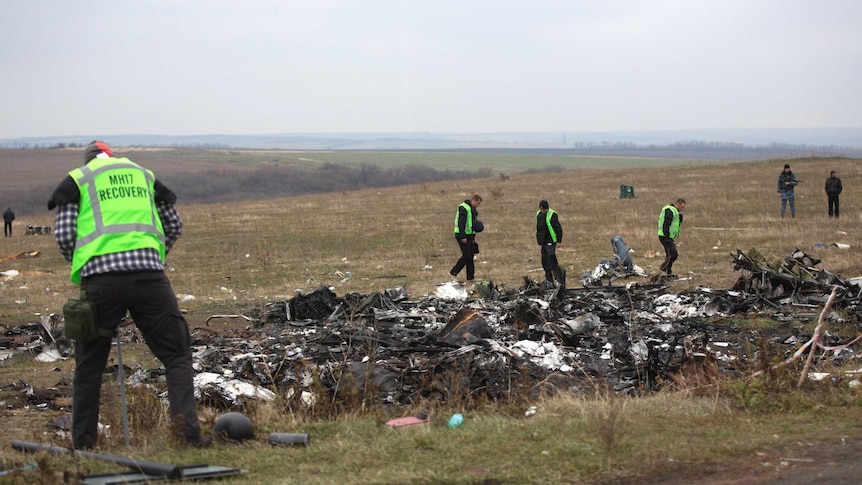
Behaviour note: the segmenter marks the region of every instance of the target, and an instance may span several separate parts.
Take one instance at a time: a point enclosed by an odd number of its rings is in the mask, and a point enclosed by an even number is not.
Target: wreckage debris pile
[[[539,393],[560,390],[591,390],[601,384],[626,395],[656,390],[668,385],[696,386],[721,376],[735,376],[764,364],[757,358],[787,358],[811,337],[802,326],[818,319],[823,304],[834,286],[839,288],[839,297],[830,318],[839,325],[859,333],[861,287],[813,266],[818,263],[800,251],[782,261],[764,258],[753,250],[746,254],[738,251],[730,261],[742,274],[732,290],[698,288],[675,294],[664,284],[595,287],[591,288],[557,288],[530,281],[517,288],[499,288],[489,283],[491,298],[452,299],[427,296],[411,301],[404,287],[378,293],[336,295],[326,287],[282,301],[268,302],[247,312],[255,322],[241,330],[194,329],[196,384],[200,398],[227,408],[241,407],[247,399],[273,399],[276,394],[310,407],[323,397],[333,403],[340,396],[358,396],[363,402],[400,405],[473,399],[518,401],[532,399]],[[828,365],[856,358],[853,348],[835,332],[821,342],[831,351],[818,353],[817,361]],[[735,323],[753,315],[786,323],[770,331],[740,330]],[[160,372],[140,371],[129,378],[139,383],[161,378]],[[772,356],[762,356],[764,342]]]
[[[844,280],[837,275],[814,267],[822,261],[812,257],[797,248],[783,259],[772,256],[761,255],[756,249],[751,249],[747,254],[737,250],[737,254],[732,254],[734,269],[743,271],[733,289],[755,295],[775,304],[805,304],[824,305],[834,286],[838,288],[839,293],[838,304],[842,307],[858,308],[860,292],[859,280]]]
[[[373,390],[381,402],[405,404],[422,399],[452,400],[467,394],[493,399],[529,398],[544,390],[539,382],[557,389],[589,389],[598,381],[624,394],[658,389],[660,381],[694,385],[683,374],[698,365],[713,369],[696,375],[734,375],[754,365],[761,333],[740,331],[729,317],[737,314],[756,315],[799,324],[767,339],[777,357],[786,357],[808,338],[802,324],[816,320],[833,286],[838,286],[841,294],[834,307],[846,310],[840,325],[858,325],[860,287],[823,270],[812,269],[817,262],[797,249],[778,267],[791,269],[783,274],[745,253],[734,254],[732,263],[744,273],[733,290],[699,288],[674,295],[663,285],[631,285],[558,290],[526,279],[522,287],[507,290],[494,287],[493,298],[458,300],[427,296],[412,302],[402,287],[381,293],[336,295],[326,288],[254,309],[259,321],[247,330],[258,335],[257,340],[243,338],[243,345],[228,341],[207,345],[243,357],[229,361],[237,377],[284,391],[308,391],[313,375],[332,393],[344,391],[346,382],[358,389]],[[855,357],[851,348],[828,354],[838,361]]]

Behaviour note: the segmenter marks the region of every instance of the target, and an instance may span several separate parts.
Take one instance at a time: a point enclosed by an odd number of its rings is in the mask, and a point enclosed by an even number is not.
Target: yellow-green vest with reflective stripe
[[[73,255],[71,279],[76,283],[81,282],[81,269],[92,257],[138,249],[150,248],[158,250],[163,262],[165,257],[165,237],[161,221],[156,210],[153,196],[155,179],[152,172],[125,158],[98,158],[91,161],[85,166],[68,172],[80,190],[80,207],[77,219],[77,236]]]
[[[472,206],[465,202],[461,204],[460,203],[459,208],[464,207],[466,211],[467,216],[467,220],[465,226],[465,235],[470,235],[474,234],[473,229],[472,210]],[[457,234],[459,233],[459,210],[456,210],[456,214],[454,224],[454,233]]]
[[[556,213],[552,209],[548,209],[545,222],[546,222],[548,229],[550,235],[553,243],[558,243],[557,236],[552,226],[551,221],[552,216]],[[538,217],[542,210],[537,211],[537,217]]]
[[[670,204],[662,208],[658,224],[658,235],[671,238],[675,238],[679,236],[680,228],[680,221],[678,209],[674,205]],[[670,234],[666,236],[663,232],[666,211],[668,208],[673,212],[673,217],[669,229]]]

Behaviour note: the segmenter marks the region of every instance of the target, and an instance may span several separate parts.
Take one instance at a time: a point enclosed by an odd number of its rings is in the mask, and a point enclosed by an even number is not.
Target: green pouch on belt
[[[63,305],[64,325],[64,332],[66,337],[87,344],[99,336],[99,328],[96,305],[91,301],[86,298],[86,288],[82,285],[81,290],[80,299],[70,299]]]

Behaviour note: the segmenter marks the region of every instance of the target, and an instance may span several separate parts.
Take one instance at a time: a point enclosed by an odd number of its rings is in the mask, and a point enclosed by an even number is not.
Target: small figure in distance
[[[484,227],[479,223],[477,209],[482,202],[482,197],[475,193],[471,198],[466,200],[458,206],[454,223],[454,232],[455,238],[461,252],[461,256],[452,268],[449,273],[452,278],[455,279],[462,269],[466,268],[466,278],[469,283],[475,279],[474,252],[475,235],[478,231],[479,227]]]
[[[789,164],[785,164],[783,171],[779,174],[777,182],[777,190],[780,196],[781,202],[780,214],[783,219],[787,208],[786,207],[789,201],[791,218],[795,218],[795,194],[794,189],[798,182],[796,176],[791,170]]]
[[[541,248],[541,258],[546,280],[552,283],[563,283],[562,275],[556,254],[556,250],[561,247],[563,232],[559,221],[558,214],[554,210],[549,208],[549,204],[547,200],[541,200],[539,203],[539,209],[536,215],[536,234],[537,242]]]
[[[669,276],[673,276],[672,267],[678,256],[675,240],[680,236],[680,228],[683,221],[683,216],[681,212],[684,208],[686,204],[685,199],[679,198],[672,204],[669,204],[663,207],[658,220],[658,237],[665,251],[666,257],[659,269],[664,272]]]
[[[12,237],[12,223],[15,219],[15,215],[11,208],[7,208],[3,215],[4,221],[4,231],[5,237]]]
[[[834,218],[839,218],[839,196],[843,189],[841,179],[836,175],[836,171],[832,170],[829,177],[826,179],[825,186],[825,191],[827,195],[828,203],[828,214],[829,218],[836,217]]]

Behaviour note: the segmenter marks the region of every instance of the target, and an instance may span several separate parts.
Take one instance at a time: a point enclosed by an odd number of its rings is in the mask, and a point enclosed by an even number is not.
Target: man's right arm
[[[80,198],[80,192],[77,185],[71,176],[67,176],[57,187],[48,202],[48,209],[51,210],[60,205],[71,203],[78,203]]]
[[[68,262],[72,262],[72,258],[74,251],[77,234],[76,222],[79,210],[78,204],[74,203],[67,203],[59,206],[55,219],[54,235],[60,253]]]

